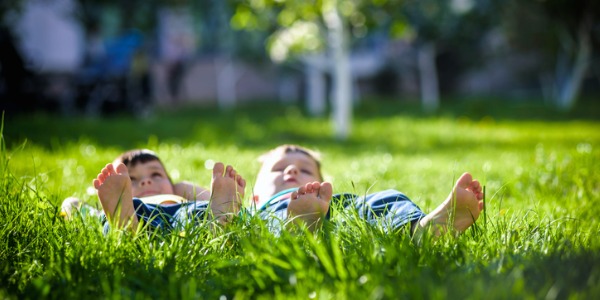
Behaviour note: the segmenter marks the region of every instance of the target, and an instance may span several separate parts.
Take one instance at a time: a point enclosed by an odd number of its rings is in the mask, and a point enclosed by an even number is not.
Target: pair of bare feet
[[[478,218],[483,208],[483,194],[481,184],[468,173],[464,173],[457,181],[449,196],[433,211],[419,221],[417,226],[413,229],[415,235],[419,235],[428,230],[433,230],[434,235],[439,235],[449,231],[457,233],[461,233],[471,226]],[[132,228],[137,228],[138,221],[133,204],[132,185],[126,165],[120,164],[115,168],[112,164],[108,164],[93,182],[105,213],[111,222],[120,227],[128,225]],[[211,188],[210,207],[214,218],[224,225],[241,209],[246,181],[230,166],[225,167],[221,162],[214,164]],[[292,193],[288,209],[288,217],[296,224],[304,224],[311,230],[318,228],[329,208],[333,190],[331,183],[327,182],[312,182],[300,187],[297,191]]]
[[[435,209],[419,221],[413,229],[414,234],[420,236],[425,232],[430,230],[436,237],[448,231],[457,234],[461,233],[473,225],[478,218],[483,208],[483,193],[481,184],[468,173],[464,173],[457,181],[449,196]],[[303,223],[311,230],[319,227],[322,222],[324,215],[327,213],[332,195],[332,185],[327,182],[313,182],[300,187],[297,192],[292,193],[291,200],[288,207],[288,215],[296,224]]]
[[[99,199],[101,203],[103,210],[111,223],[118,227],[124,227],[126,226],[135,230],[139,222],[133,205],[132,184],[127,167],[122,163],[115,166],[112,164],[107,164],[98,175],[93,182],[94,186],[97,190]],[[224,224],[228,222],[233,215],[237,215],[242,205],[246,182],[236,171],[232,166],[225,167],[223,163],[218,162],[214,165],[212,176],[210,206],[213,216],[219,223]]]

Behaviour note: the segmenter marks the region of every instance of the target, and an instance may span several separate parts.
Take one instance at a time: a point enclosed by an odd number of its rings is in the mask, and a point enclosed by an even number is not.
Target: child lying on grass
[[[207,200],[211,197],[209,191],[201,187],[188,182],[173,183],[168,174],[164,165],[158,156],[152,151],[145,149],[135,149],[124,152],[113,161],[114,166],[122,163],[129,168],[136,167],[139,163],[140,171],[147,169],[154,174],[149,186],[146,182],[135,179],[132,185],[132,192],[135,197],[144,197],[150,194],[155,195],[163,193],[176,195],[188,200]],[[72,213],[77,210],[82,214],[87,212],[92,215],[99,215],[100,213],[93,207],[81,202],[81,200],[75,197],[70,197],[61,202],[62,213],[67,219],[72,217]],[[157,198],[149,202],[155,202],[161,198]],[[173,198],[178,199],[178,197]]]
[[[383,218],[383,224],[388,231],[395,231],[410,223],[411,233],[419,235],[430,229],[435,236],[449,231],[453,233],[461,233],[471,226],[478,218],[483,208],[483,196],[481,184],[468,173],[464,173],[458,180],[447,198],[435,209],[427,215],[405,195],[395,190],[388,190],[360,197],[352,194],[340,194],[334,195],[331,183],[323,181],[320,161],[314,151],[295,145],[281,145],[261,157],[262,163],[254,188],[254,201],[261,215],[273,214],[282,219],[292,219],[294,223],[307,225],[310,230],[318,228],[329,215],[329,210],[332,199],[340,200],[347,207],[352,207],[368,222]]]
[[[333,186],[328,182],[323,182],[319,161],[314,151],[295,145],[281,145],[261,157],[263,163],[256,180],[253,198],[256,211],[262,219],[273,220],[273,216],[281,220],[290,220],[294,224],[305,225],[311,230],[319,229],[324,219],[329,217],[330,204],[333,199],[357,210],[360,216],[370,222],[383,219],[383,224],[388,232],[397,231],[409,224],[411,233],[419,235],[430,229],[436,236],[446,232],[461,233],[474,224],[483,208],[483,196],[481,184],[468,173],[464,173],[457,181],[449,196],[430,214],[426,214],[404,194],[394,190],[388,190],[360,197],[349,193],[333,195]],[[223,224],[227,222],[238,213],[241,207],[246,183],[231,166],[224,167],[221,162],[214,165],[210,201],[177,202],[168,205],[148,203],[138,197],[172,193],[168,185],[148,193],[137,193],[132,186],[145,184],[139,178],[146,178],[154,173],[149,172],[138,175],[144,164],[128,166],[120,163],[116,167],[112,164],[107,165],[94,181],[104,211],[110,221],[118,226],[128,225],[135,229],[140,217],[154,227],[172,227],[174,222],[181,221],[185,218],[204,215],[209,207],[214,217]],[[159,168],[166,174],[161,163]],[[189,185],[182,190],[191,190]]]
[[[221,223],[225,223],[230,219],[229,214],[239,212],[246,182],[230,165],[226,167],[221,163],[216,163],[213,168],[212,189],[211,195],[204,189],[186,182],[173,185],[159,157],[149,150],[132,150],[121,155],[115,162],[104,167],[93,182],[104,212],[110,224],[120,227],[128,227],[136,230],[140,218],[155,228],[172,228],[176,222],[184,222],[191,216],[202,216],[210,208],[213,217]],[[68,202],[62,206],[70,207]]]

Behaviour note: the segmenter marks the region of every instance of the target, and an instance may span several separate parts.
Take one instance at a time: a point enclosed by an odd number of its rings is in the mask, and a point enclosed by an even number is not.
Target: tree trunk
[[[329,45],[333,61],[332,70],[333,83],[332,88],[333,110],[333,118],[335,126],[335,136],[339,139],[346,139],[350,132],[352,113],[352,103],[351,76],[349,68],[349,55],[344,24],[335,6],[325,12],[325,22],[329,31]]]
[[[234,108],[237,100],[236,91],[236,87],[239,76],[235,66],[234,61],[229,57],[224,58],[215,60],[215,71],[217,75],[217,100],[219,108],[224,109],[229,109]]]
[[[315,116],[321,116],[325,113],[326,105],[326,88],[324,72],[328,69],[322,65],[327,60],[320,54],[307,57],[303,60],[305,66],[307,90],[308,91],[307,100],[307,108],[310,115]]]
[[[579,29],[578,34],[578,45],[575,60],[565,79],[558,82],[558,98],[557,100],[558,108],[564,111],[567,111],[573,108],[575,104],[580,91],[586,73],[590,64],[592,50],[592,46],[590,36],[590,26],[588,26],[588,22],[582,21],[582,24]]]
[[[431,112],[437,110],[439,107],[439,89],[437,71],[435,60],[436,54],[436,48],[434,42],[425,42],[417,47],[418,62],[420,85],[421,96],[423,108],[426,112]]]

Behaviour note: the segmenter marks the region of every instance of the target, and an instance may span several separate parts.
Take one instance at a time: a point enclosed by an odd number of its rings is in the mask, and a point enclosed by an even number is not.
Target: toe
[[[473,180],[471,174],[466,172],[467,173],[462,174],[461,177],[457,180],[456,185],[456,186],[461,188],[466,189],[470,187]]]
[[[116,168],[115,171],[117,174],[127,174],[128,176],[128,169],[123,163],[119,163]]]
[[[305,194],[307,190],[306,184],[305,186],[302,186],[298,188],[297,193],[299,195]]]
[[[319,182],[313,182],[312,185],[313,190],[315,190],[315,191],[320,189],[321,185],[321,183]]]
[[[471,190],[475,192],[481,192],[482,186],[481,188],[481,184],[477,180],[473,180],[472,184],[471,185]]]
[[[326,201],[330,201],[333,193],[333,188],[330,182],[324,182],[320,185],[319,194],[320,198],[326,200]]]
[[[225,168],[223,164],[224,163],[218,162],[213,166],[213,177],[223,177],[224,171],[225,173]]]
[[[232,166],[231,165],[227,165],[224,172],[225,176],[227,176],[231,177],[231,173],[233,170]]]
[[[107,164],[105,168],[106,169],[108,174],[111,175],[112,175],[116,174],[115,167],[112,163],[108,164]]]

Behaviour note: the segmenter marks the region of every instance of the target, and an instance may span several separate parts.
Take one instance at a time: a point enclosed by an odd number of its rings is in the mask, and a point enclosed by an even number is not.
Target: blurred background
[[[597,99],[600,91],[600,0],[330,0],[314,1],[292,0],[28,0],[3,0],[0,6],[0,109],[12,114],[44,110],[68,115],[79,114],[96,116],[125,111],[140,117],[149,116],[155,109],[188,106],[215,106],[223,109],[260,102],[274,102],[300,105],[313,115],[322,115],[331,110],[341,136],[345,135],[353,106],[362,101],[383,100],[420,102],[424,111],[435,111],[445,99],[455,98],[509,101],[538,101],[562,111],[569,111],[582,99]]]

